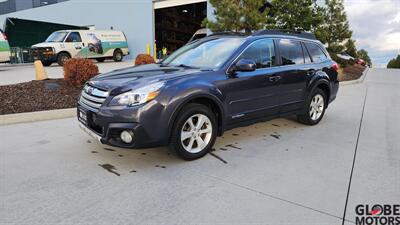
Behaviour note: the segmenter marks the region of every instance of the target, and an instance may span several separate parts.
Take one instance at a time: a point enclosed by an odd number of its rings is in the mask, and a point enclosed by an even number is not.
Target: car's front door
[[[278,89],[279,95],[279,104],[281,105],[280,112],[283,113],[294,111],[299,109],[303,107],[306,95],[307,75],[307,67],[305,67],[306,63],[303,51],[302,43],[298,40],[286,39],[278,39],[277,42],[278,50],[279,48],[280,64],[281,64],[279,73],[277,74],[280,78]],[[311,61],[308,57],[307,62],[308,66]]]
[[[276,69],[272,66],[276,66],[276,62],[274,42],[272,39],[267,38],[257,40],[250,44],[239,56],[235,61],[236,62],[242,59],[246,59],[253,60],[256,64],[257,67],[255,71],[247,72],[237,72],[228,79],[228,89],[226,97],[226,106],[230,123],[242,122],[242,121],[270,115],[278,113],[276,93],[276,84],[275,75]]]
[[[79,32],[70,32],[64,42],[65,47],[71,55],[71,57],[76,58],[85,58],[85,55],[82,55],[81,52],[83,48],[83,44],[82,39]]]

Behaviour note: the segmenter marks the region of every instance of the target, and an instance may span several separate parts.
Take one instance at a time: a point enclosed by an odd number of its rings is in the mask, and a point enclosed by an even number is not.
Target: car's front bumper
[[[55,62],[57,60],[57,56],[55,53],[54,49],[50,47],[35,47],[31,49],[33,57],[40,60],[45,61]]]
[[[107,144],[113,146],[127,148],[139,148],[152,147],[164,145],[167,143],[167,134],[165,134],[166,128],[161,125],[158,126],[154,123],[158,123],[156,118],[146,118],[146,116],[142,116],[141,120],[136,118],[137,113],[136,109],[124,110],[110,110],[108,109],[95,112],[79,104],[77,110],[77,115],[80,126],[85,132],[99,141],[103,144]],[[123,142],[120,137],[121,132],[125,130],[132,131],[134,135],[133,142],[128,144]],[[82,119],[82,114],[87,118]],[[149,112],[147,113],[149,116],[153,114]],[[139,122],[143,122],[145,126],[144,126]]]
[[[329,102],[330,103],[335,100],[339,89],[339,81],[334,81],[336,82],[332,82],[331,87],[331,92]]]

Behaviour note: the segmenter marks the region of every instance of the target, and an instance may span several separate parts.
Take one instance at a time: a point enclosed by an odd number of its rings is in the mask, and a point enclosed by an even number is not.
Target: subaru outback
[[[318,124],[323,117],[328,106],[336,97],[339,85],[338,80],[338,66],[330,57],[323,45],[311,33],[297,32],[286,32],[266,30],[249,35],[230,33],[216,34],[190,42],[159,63],[126,68],[98,75],[86,83],[79,99],[77,113],[80,127],[104,144],[126,148],[143,148],[169,145],[177,155],[186,160],[192,160],[204,156],[212,147],[217,137],[229,129],[275,118],[296,115],[299,122],[310,125]]]

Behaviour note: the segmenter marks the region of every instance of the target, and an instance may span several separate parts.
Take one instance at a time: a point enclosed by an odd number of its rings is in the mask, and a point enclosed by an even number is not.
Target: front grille
[[[82,89],[81,95],[79,101],[80,104],[86,107],[95,112],[97,112],[106,99],[107,95],[108,97],[108,92],[104,90],[101,90],[97,88],[87,85],[86,84],[83,90]]]

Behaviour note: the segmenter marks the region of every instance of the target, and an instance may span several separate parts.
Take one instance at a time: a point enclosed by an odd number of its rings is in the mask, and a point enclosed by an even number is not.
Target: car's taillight
[[[333,69],[337,72],[339,69],[339,67],[337,63],[334,63],[332,66]]]

